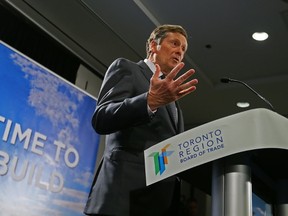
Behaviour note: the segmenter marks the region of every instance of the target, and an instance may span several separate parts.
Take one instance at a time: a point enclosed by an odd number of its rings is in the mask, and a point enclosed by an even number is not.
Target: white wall
[[[101,79],[84,66],[82,65],[80,65],[79,69],[78,69],[76,78],[75,85],[91,95],[97,99],[98,94],[102,83],[102,79]],[[100,161],[104,151],[105,143],[105,136],[100,136],[100,142],[99,146],[97,159],[96,163],[96,167],[98,167]]]
[[[77,70],[76,80],[75,84],[82,89],[90,94],[96,98],[97,98],[102,82],[102,79],[101,79],[84,66],[82,65],[80,65],[78,71]]]

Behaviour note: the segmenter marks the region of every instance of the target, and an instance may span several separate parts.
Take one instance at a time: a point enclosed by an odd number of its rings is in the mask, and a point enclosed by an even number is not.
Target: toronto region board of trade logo
[[[174,152],[172,151],[167,151],[167,149],[170,145],[171,144],[167,144],[164,148],[161,149],[161,152],[154,152],[149,155],[149,157],[153,157],[154,161],[155,173],[156,176],[159,172],[160,174],[160,175],[166,170],[166,166],[168,163],[168,157]]]

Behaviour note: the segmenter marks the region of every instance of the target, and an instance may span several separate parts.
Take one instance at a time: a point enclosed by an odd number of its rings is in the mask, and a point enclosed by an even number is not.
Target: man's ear
[[[158,50],[158,46],[159,46],[155,41],[151,41],[150,46],[150,50],[153,54],[154,53],[160,49],[160,47]]]
[[[156,48],[158,52],[161,48],[161,45],[158,44],[156,47]]]

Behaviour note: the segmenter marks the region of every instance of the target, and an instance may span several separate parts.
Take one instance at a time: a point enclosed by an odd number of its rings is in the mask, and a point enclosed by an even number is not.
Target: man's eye
[[[173,41],[175,42],[172,41],[171,43],[173,47],[176,47],[177,46],[177,42]]]

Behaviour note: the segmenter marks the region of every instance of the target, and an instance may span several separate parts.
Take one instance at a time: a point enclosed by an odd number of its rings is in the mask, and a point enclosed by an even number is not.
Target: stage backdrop
[[[0,216],[77,216],[82,215],[92,182],[99,141],[99,136],[94,131],[91,125],[91,118],[96,105],[96,99],[82,91],[42,66],[0,41]]]

